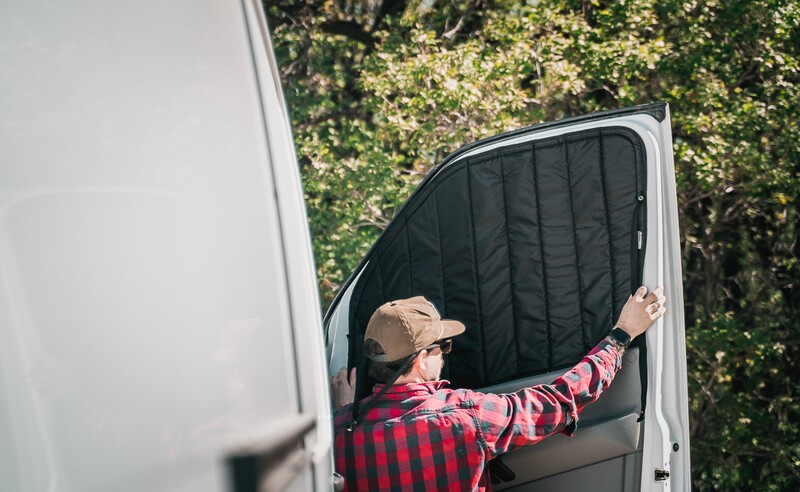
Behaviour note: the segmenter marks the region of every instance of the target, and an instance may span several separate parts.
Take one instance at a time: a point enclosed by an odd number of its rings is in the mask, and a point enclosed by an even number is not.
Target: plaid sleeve
[[[478,394],[474,399],[477,424],[483,437],[483,443],[493,457],[520,446],[533,444],[548,436],[560,431],[571,436],[577,425],[578,415],[585,405],[596,400],[604,389],[608,387],[621,365],[622,359],[620,352],[608,341],[603,340],[572,369],[548,385],[538,385],[507,394]]]

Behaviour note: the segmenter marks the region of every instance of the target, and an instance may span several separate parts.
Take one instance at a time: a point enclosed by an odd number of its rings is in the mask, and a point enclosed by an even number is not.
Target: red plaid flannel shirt
[[[608,387],[621,365],[621,353],[604,339],[575,367],[548,385],[539,385],[508,394],[488,394],[462,389],[448,389],[446,381],[394,385],[361,420],[353,432],[348,433],[344,428],[352,418],[351,404],[343,407],[334,413],[335,451],[336,470],[345,477],[346,490],[491,490],[487,464],[492,458],[521,446],[534,444],[558,431],[570,435],[574,432],[580,412],[585,405],[596,400],[604,389]],[[382,385],[375,385],[373,395],[380,391]],[[362,407],[371,397],[362,400]]]

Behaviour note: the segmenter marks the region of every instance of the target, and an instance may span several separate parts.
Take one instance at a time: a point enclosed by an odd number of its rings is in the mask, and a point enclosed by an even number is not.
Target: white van
[[[318,296],[304,205],[289,126],[261,4],[257,0],[70,2],[12,1],[0,3],[0,471],[0,491],[184,491],[257,490],[330,490],[332,485],[331,425]]]
[[[602,333],[630,286],[666,284],[671,311],[626,358],[625,368],[602,400],[585,411],[574,439],[555,438],[496,460],[495,488],[550,490],[689,490],[689,456],[679,252],[668,108],[655,105],[539,126],[477,143],[453,154],[426,179],[341,292],[325,321],[328,356],[326,363],[313,263],[297,166],[276,67],[259,1],[175,1],[163,2],[6,2],[0,5],[0,389],[0,491],[170,491],[329,490],[334,487],[327,371],[359,364],[358,338],[366,316],[380,300],[422,294],[432,299],[443,314],[466,322],[465,345],[455,347],[446,376],[460,385],[502,392],[553,378]],[[565,295],[582,307],[575,313],[560,312],[549,299]],[[621,162],[620,187],[606,186],[618,176],[591,171]],[[575,163],[574,156],[590,150],[602,158]]]

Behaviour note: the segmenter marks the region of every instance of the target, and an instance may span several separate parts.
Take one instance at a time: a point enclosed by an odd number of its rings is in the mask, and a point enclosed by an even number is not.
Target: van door
[[[689,490],[688,414],[680,258],[675,183],[668,105],[659,103],[538,125],[471,144],[449,156],[424,179],[346,283],[324,319],[331,374],[341,366],[356,367],[362,364],[361,345],[368,318],[379,305],[390,300],[424,294],[445,317],[464,321],[467,331],[457,339],[442,376],[455,386],[503,393],[552,380],[576,363],[609,332],[628,296],[640,285],[664,285],[670,311],[626,353],[623,367],[609,390],[582,414],[574,439],[554,436],[538,445],[508,453],[492,465],[492,479],[496,490]]]

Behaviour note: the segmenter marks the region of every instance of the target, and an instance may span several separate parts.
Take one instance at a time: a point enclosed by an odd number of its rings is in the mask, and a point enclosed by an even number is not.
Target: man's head
[[[464,324],[453,320],[442,320],[438,312],[432,304],[423,297],[419,296],[411,298],[389,302],[379,307],[369,321],[365,335],[364,353],[370,360],[370,375],[380,382],[386,383],[410,356],[415,358],[398,380],[399,382],[422,381],[434,381],[439,379],[443,363],[443,353],[449,352],[451,338],[464,332]]]

